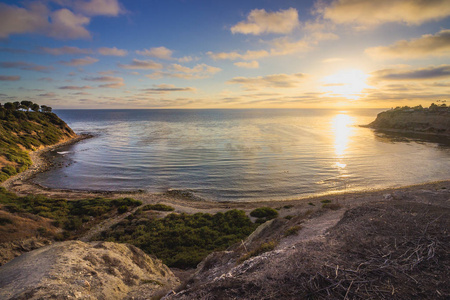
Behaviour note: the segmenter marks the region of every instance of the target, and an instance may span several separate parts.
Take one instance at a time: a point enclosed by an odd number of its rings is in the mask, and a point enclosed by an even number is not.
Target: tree
[[[45,113],[50,113],[52,112],[52,108],[48,106],[44,105],[41,106],[41,111]]]
[[[4,108],[10,110],[11,110],[15,109],[15,105],[13,103],[9,102],[8,102],[4,104]]]
[[[14,102],[13,103],[14,107],[16,110],[20,109],[21,104],[19,103],[21,102],[16,101]]]
[[[28,112],[29,110],[33,104],[33,102],[32,101],[28,101],[24,100],[25,101],[21,101],[21,104],[23,108],[25,108]]]
[[[40,106],[38,104],[34,103],[33,103],[30,108],[32,109],[30,110],[34,110],[32,111],[38,112],[40,108]]]

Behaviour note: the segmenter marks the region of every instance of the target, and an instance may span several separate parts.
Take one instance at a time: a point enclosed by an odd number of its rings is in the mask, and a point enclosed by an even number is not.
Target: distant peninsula
[[[53,113],[51,107],[34,103],[30,101],[23,101],[19,102],[8,102],[0,106],[0,183],[8,179],[8,178],[24,171],[32,164],[32,160],[30,159],[29,152],[70,140],[77,137],[74,131],[62,120],[57,115]]]
[[[445,104],[437,105],[433,103],[429,108],[424,108],[420,105],[415,107],[397,107],[393,109],[379,113],[375,121],[365,126],[371,128],[388,131],[407,132],[440,135],[450,136],[450,107]]]

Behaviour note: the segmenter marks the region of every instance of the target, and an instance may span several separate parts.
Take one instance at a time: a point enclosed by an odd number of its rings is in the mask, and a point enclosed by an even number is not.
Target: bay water
[[[306,196],[339,192],[401,186],[450,178],[450,144],[448,138],[439,138],[380,133],[368,128],[358,127],[374,120],[381,109],[348,110],[289,109],[197,110],[158,110],[55,110],[56,114],[78,133],[92,133],[94,137],[52,152],[52,158],[59,167],[38,175],[34,180],[39,184],[53,188],[84,190],[123,191],[145,190],[156,193],[172,189],[188,191],[197,196],[216,201],[251,201],[293,199]]]

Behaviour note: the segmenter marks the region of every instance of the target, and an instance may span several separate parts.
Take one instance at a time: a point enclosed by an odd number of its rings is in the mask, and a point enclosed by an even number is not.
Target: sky
[[[0,1],[0,102],[29,100],[58,109],[153,108],[385,108],[400,106],[428,105],[446,101],[450,92],[450,0],[247,0],[243,1],[187,0],[58,0]]]

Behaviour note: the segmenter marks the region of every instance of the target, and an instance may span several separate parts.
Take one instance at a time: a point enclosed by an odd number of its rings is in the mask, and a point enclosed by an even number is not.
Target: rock
[[[105,242],[96,242],[86,243],[79,241],[68,241],[54,244],[40,248],[17,257],[0,268],[0,299],[68,299],[72,298],[83,299],[148,299],[157,294],[165,294],[179,285],[179,281],[167,267],[160,260],[152,258],[139,249],[131,245]]]

